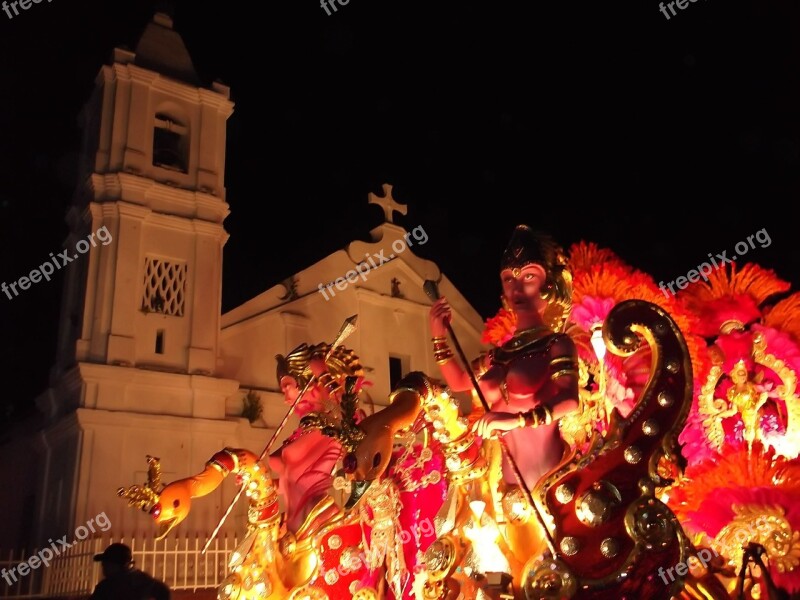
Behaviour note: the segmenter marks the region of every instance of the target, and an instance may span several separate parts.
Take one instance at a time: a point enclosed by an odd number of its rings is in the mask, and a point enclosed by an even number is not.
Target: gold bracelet
[[[550,408],[545,405],[541,404],[533,409],[536,414],[537,422],[538,420],[537,426],[541,424],[550,424],[552,421],[552,412]]]
[[[552,422],[552,414],[548,406],[539,405],[534,408],[524,413],[519,413],[524,416],[526,426],[533,427],[538,427],[542,425],[549,424]]]
[[[437,337],[432,337],[431,340],[434,344],[438,344],[442,343],[446,344],[447,342],[447,336],[435,336]]]
[[[223,451],[230,456],[234,464],[234,468],[230,471],[234,472],[238,471],[239,467],[239,460],[238,455],[234,452],[232,448],[225,447]]]
[[[453,354],[449,350],[441,353],[434,354],[434,358],[438,366],[444,364],[453,358]]]

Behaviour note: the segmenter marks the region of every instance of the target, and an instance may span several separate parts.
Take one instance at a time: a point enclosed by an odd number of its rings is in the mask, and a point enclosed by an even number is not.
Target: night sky
[[[363,239],[383,219],[381,209],[367,205],[367,195],[392,182],[396,199],[408,204],[408,214],[396,220],[408,229],[422,225],[430,240],[415,253],[436,262],[484,318],[498,308],[498,263],[513,226],[523,222],[551,232],[565,246],[582,239],[597,241],[658,280],[673,280],[718,252],[730,256],[736,243],[764,228],[772,243],[751,249],[744,258],[773,269],[800,289],[800,263],[794,214],[800,195],[800,5],[795,0],[732,2],[697,0],[667,19],[654,0],[582,3],[350,0],[329,17],[316,0],[259,3],[190,1],[173,3],[174,19],[203,81],[229,84],[236,109],[229,121],[226,184],[231,213],[224,225],[231,236],[225,248],[223,309],[227,311],[355,239]],[[0,281],[13,282],[60,250],[67,232],[64,216],[74,190],[79,141],[76,116],[91,92],[96,74],[115,46],[133,47],[157,5],[156,1],[43,0],[11,19],[0,11]],[[12,301],[0,294],[1,421],[27,414],[33,398],[45,389],[54,354],[62,280],[37,283]]]

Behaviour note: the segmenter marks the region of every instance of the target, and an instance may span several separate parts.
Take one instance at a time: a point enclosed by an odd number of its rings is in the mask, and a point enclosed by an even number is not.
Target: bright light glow
[[[598,361],[602,361],[606,353],[606,347],[603,338],[602,334],[602,330],[600,326],[594,326],[593,329],[591,339],[591,343]]]
[[[773,436],[769,436],[765,441],[767,446],[773,446],[776,452],[791,459],[797,458],[798,454],[800,454],[800,440],[792,440],[787,437]]]
[[[510,573],[510,564],[495,542],[501,535],[499,529],[492,519],[487,516],[482,519],[484,525],[479,525],[477,520],[473,519],[472,523],[464,529],[464,533],[472,542],[472,547],[479,571],[483,573],[494,572]],[[470,502],[471,508],[478,502]]]
[[[479,500],[472,500],[469,504],[472,511],[478,521],[480,522],[486,507],[486,502]]]

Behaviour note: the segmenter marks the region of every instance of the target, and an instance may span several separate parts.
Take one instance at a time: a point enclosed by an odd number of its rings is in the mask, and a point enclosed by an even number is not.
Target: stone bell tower
[[[51,373],[51,387],[36,400],[52,425],[42,434],[43,471],[37,509],[38,538],[64,533],[104,510],[117,529],[135,533],[149,525],[116,497],[116,488],[144,478],[146,454],[170,457],[164,473],[188,473],[230,439],[236,424],[225,420],[225,400],[237,391],[238,382],[216,376],[221,313],[222,251],[228,237],[222,223],[229,213],[224,182],[227,120],[234,110],[228,87],[220,84],[202,85],[189,54],[169,15],[158,12],[146,27],[134,51],[118,47],[96,77],[94,89],[80,117],[83,133],[80,173],[76,193],[67,217],[70,231],[64,247],[72,250],[80,240],[91,240],[92,248],[65,268],[65,282],[56,361]],[[216,507],[211,503],[208,522],[216,522]],[[197,522],[200,529],[209,529],[201,515]]]
[[[134,52],[115,48],[112,63],[101,68],[93,95],[83,111],[84,140],[82,185],[69,216],[75,242],[105,226],[114,240],[90,255],[82,281],[72,282],[61,333],[58,368],[61,372],[77,360],[209,375],[214,374],[221,299],[222,247],[228,237],[221,223],[229,213],[224,184],[226,121],[233,109],[227,87],[216,84],[210,89],[201,87],[188,53],[169,16],[159,13],[146,28]]]

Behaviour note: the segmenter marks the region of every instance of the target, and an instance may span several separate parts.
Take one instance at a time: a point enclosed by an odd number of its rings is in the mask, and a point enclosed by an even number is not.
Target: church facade
[[[385,185],[382,195],[369,194],[369,201],[384,208],[386,219],[370,232],[370,241],[355,241],[223,315],[221,303],[223,250],[229,239],[223,222],[237,203],[228,204],[225,186],[226,122],[235,108],[228,88],[218,82],[206,87],[199,80],[186,47],[167,15],[158,13],[147,26],[135,50],[115,49],[112,60],[101,68],[81,117],[84,134],[80,182],[68,214],[70,233],[65,248],[105,227],[114,242],[94,247],[66,273],[56,359],[49,388],[36,399],[43,425],[4,446],[3,480],[16,482],[0,491],[0,503],[8,509],[0,534],[0,548],[33,547],[67,534],[102,513],[116,536],[153,537],[151,517],[130,508],[117,495],[117,489],[147,480],[147,455],[160,457],[164,483],[195,474],[217,450],[230,445],[261,452],[288,411],[276,380],[275,355],[287,353],[302,343],[332,342],[346,318],[357,315],[357,329],[344,343],[362,358],[375,411],[385,406],[392,384],[399,376],[415,369],[437,375],[428,329],[429,300],[422,289],[425,280],[435,280],[454,308],[456,333],[469,357],[479,354],[482,319],[434,263],[414,255],[414,248],[428,239],[423,226],[408,232],[393,222],[394,214],[405,209],[392,198],[391,186]],[[206,536],[214,529],[237,491],[231,480],[213,494],[194,503],[189,519],[179,527],[181,534]],[[220,533],[244,530],[246,505],[242,501],[231,514]],[[242,416],[246,398],[261,407],[259,418]],[[290,419],[277,441],[295,428],[297,419]]]

